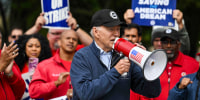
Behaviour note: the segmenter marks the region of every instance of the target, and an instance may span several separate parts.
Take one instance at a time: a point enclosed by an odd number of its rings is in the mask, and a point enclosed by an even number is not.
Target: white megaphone
[[[165,69],[167,62],[167,56],[164,50],[160,49],[159,50],[155,50],[152,52],[147,51],[140,48],[128,41],[122,38],[116,38],[113,45],[113,49],[118,52],[121,53],[122,53],[132,61],[136,63],[138,65],[143,69],[143,74],[146,80],[151,81],[152,81],[158,78],[162,74]]]

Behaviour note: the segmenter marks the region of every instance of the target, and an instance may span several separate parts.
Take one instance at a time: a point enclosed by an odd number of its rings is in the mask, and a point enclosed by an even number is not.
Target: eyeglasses
[[[178,42],[173,40],[171,41],[161,41],[162,44],[166,45],[171,44],[172,45],[176,45],[177,43]]]
[[[60,35],[62,33],[60,32],[55,32],[57,33],[50,32],[50,34],[55,35]]]
[[[11,38],[15,39],[17,36],[16,35],[12,35]]]

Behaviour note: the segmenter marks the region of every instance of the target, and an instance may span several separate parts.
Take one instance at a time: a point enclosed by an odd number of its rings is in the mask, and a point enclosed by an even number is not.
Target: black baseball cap
[[[165,29],[161,34],[161,41],[165,39],[165,38],[169,38],[174,40],[178,40],[179,42],[179,35],[178,31],[175,30],[171,28],[167,28],[169,29]]]
[[[118,16],[115,11],[114,11],[110,9],[103,9],[98,11],[92,16],[91,25],[92,26],[102,26],[111,27],[124,24],[125,23],[121,22]]]

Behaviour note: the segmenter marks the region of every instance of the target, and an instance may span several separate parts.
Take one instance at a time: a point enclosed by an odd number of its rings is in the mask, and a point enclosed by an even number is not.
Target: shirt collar
[[[100,55],[105,55],[103,54],[107,55],[105,54],[111,54],[111,50],[110,52],[106,52],[101,48],[100,48],[96,42],[94,42],[96,46],[100,51]]]
[[[183,55],[179,50],[178,55],[175,59],[176,60],[172,61],[172,64],[174,64],[181,67],[183,63],[183,58],[182,60],[183,56]]]

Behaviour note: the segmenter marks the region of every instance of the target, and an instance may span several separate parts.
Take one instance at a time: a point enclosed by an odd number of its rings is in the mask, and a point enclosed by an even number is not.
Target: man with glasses
[[[174,27],[171,28],[173,28],[177,30],[178,30],[179,38],[181,40],[179,40],[181,44],[181,46],[179,50],[184,54],[189,55],[190,49],[190,41],[188,33],[184,24],[183,15],[183,14],[180,10],[176,9],[174,10],[173,11],[173,18],[176,19],[176,22]],[[162,49],[160,34],[154,34],[158,32],[155,31],[162,31],[170,27],[160,26],[153,26],[152,35],[151,33],[152,38],[151,39],[151,43],[153,44],[153,48],[156,50],[157,49]]]
[[[198,71],[199,67],[199,65],[197,61],[195,59],[183,54],[179,49],[181,45],[180,41],[180,37],[179,33],[176,30],[169,28],[164,30],[162,29],[158,29],[161,31],[157,31],[156,34],[159,33],[161,38],[161,45],[162,47],[165,51],[167,53],[168,61],[166,68],[160,77],[161,87],[162,88],[161,93],[159,96],[159,97],[152,99],[155,100],[167,100],[167,98],[169,94],[169,90],[173,88],[182,76],[193,73]]]
[[[19,37],[19,36],[23,35],[23,30],[20,28],[15,27],[15,29],[14,27],[11,31],[11,34],[9,35],[8,40],[9,42],[16,41]]]
[[[47,38],[49,41],[49,45],[51,49],[52,55],[54,55],[59,47],[58,43],[57,42],[60,38],[61,33],[66,30],[62,29],[49,29],[48,33],[47,34]]]

